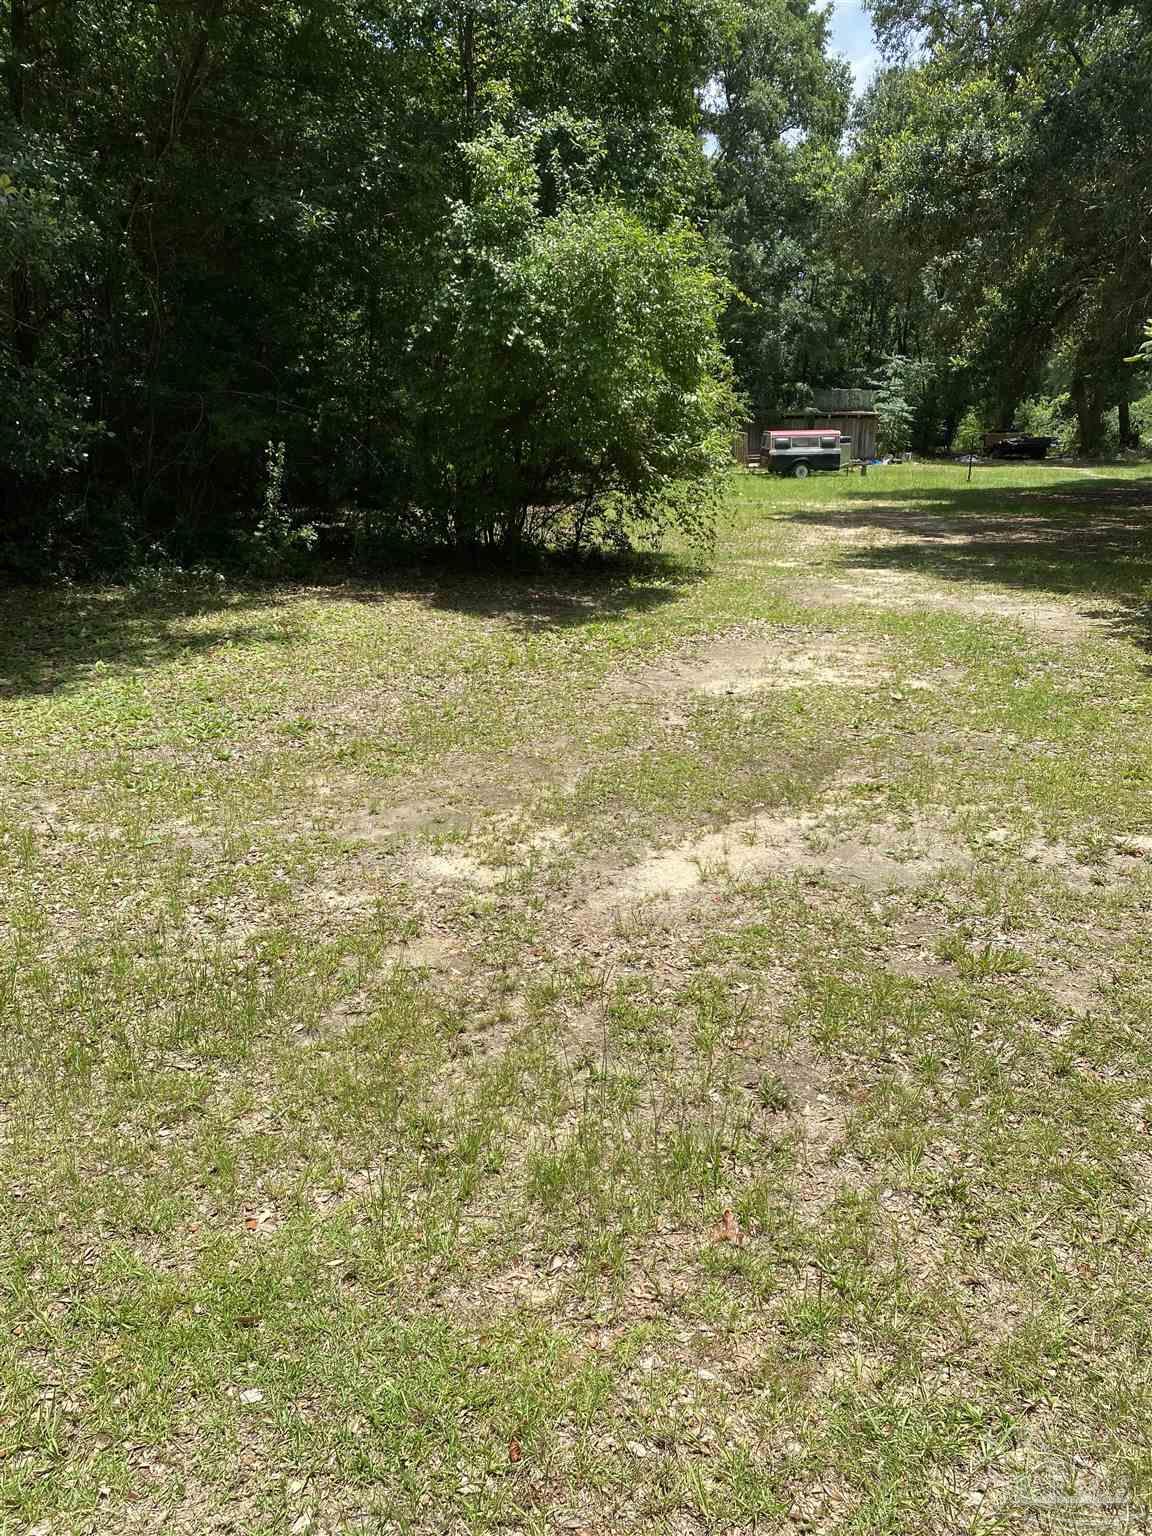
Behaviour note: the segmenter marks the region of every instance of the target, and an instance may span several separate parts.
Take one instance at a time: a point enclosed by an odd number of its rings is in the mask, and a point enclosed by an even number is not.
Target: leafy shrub
[[[939,382],[933,362],[896,355],[889,356],[876,378],[877,446],[881,454],[899,454],[915,446],[924,449],[935,445],[939,423],[935,394]]]
[[[239,537],[239,553],[247,568],[263,576],[290,575],[305,564],[308,555],[318,542],[318,532],[313,523],[299,516],[285,501],[284,491],[287,451],[285,441],[269,441],[266,446],[260,516],[251,531]]]
[[[1152,319],[1145,324],[1145,338],[1137,349],[1136,353],[1126,359],[1127,362],[1138,365],[1152,365]]]
[[[1075,451],[1076,441],[1076,424],[1069,396],[1065,393],[1052,396],[1038,396],[1025,401],[1019,407],[1015,416],[1015,423],[1022,431],[1056,439],[1056,450],[1061,453],[1071,453]]]
[[[20,577],[33,577],[79,543],[95,515],[78,489],[78,476],[102,427],[92,419],[92,404],[73,361],[81,332],[70,307],[72,269],[93,254],[94,232],[78,213],[68,180],[75,172],[51,144],[11,157],[0,177],[0,290],[5,299],[0,312],[0,571]],[[108,523],[119,549],[123,527],[118,510],[104,509],[95,520]],[[42,313],[52,304],[55,323],[45,325]]]
[[[1152,438],[1152,392],[1133,403],[1131,413],[1132,424],[1135,431],[1139,436],[1142,446],[1146,446]]]
[[[875,409],[877,413],[877,447],[879,452],[886,455],[905,451],[910,446],[914,409],[907,396],[902,366],[908,360],[901,358],[894,358],[889,360],[879,380],[875,400]]]
[[[962,455],[979,454],[983,446],[984,425],[976,408],[969,408],[962,418],[955,435],[952,446],[954,451]]]
[[[650,542],[671,524],[697,537],[708,533],[719,478],[729,463],[738,407],[715,326],[725,296],[698,235],[683,224],[657,230],[609,199],[579,197],[551,218],[539,213],[532,144],[495,135],[470,147],[473,198],[457,209],[452,276],[422,336],[412,408],[416,420],[436,420],[438,432],[412,441],[408,475],[413,495],[400,529],[421,542],[514,549],[525,545],[580,547]]]

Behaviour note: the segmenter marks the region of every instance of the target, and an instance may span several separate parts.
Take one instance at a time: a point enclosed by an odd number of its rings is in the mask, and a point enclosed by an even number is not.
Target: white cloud
[[[863,92],[880,66],[880,58],[870,21],[860,0],[834,0],[831,17],[831,51],[845,58],[851,67],[856,91]]]

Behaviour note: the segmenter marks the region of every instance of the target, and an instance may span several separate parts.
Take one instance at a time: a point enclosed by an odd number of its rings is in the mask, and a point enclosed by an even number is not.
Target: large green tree
[[[850,101],[850,74],[847,64],[828,55],[828,15],[808,0],[749,0],[723,52],[707,95],[709,127],[714,141],[713,222],[726,249],[734,291],[723,329],[741,385],[758,415],[779,406],[805,385],[835,377],[844,367],[838,312],[842,273],[825,239],[822,214]]]
[[[490,359],[493,399],[503,392],[518,318],[476,298],[503,260],[502,296],[528,304],[521,332],[541,337],[543,279],[511,274],[516,262],[573,264],[572,241],[545,239],[543,225],[554,218],[622,232],[619,300],[632,302],[645,277],[679,295],[683,354],[617,333],[684,409],[647,417],[656,457],[598,484],[615,517],[630,497],[644,522],[677,470],[694,477],[710,465],[732,405],[715,348],[699,339],[714,329],[718,296],[683,220],[701,201],[708,172],[700,137],[700,97],[739,14],[734,0],[364,0],[316,0],[297,8],[260,0],[192,0],[141,7],[132,0],[11,0],[2,66],[7,88],[0,117],[0,365],[9,408],[0,431],[4,544],[9,565],[156,543],[175,551],[233,544],[260,523],[270,455],[287,499],[333,507],[354,502],[409,525],[416,500],[437,507],[461,480],[455,442],[479,445],[490,468],[503,452],[555,454],[554,434],[535,449],[526,430],[514,444],[477,387],[456,388],[481,353]],[[518,153],[502,164],[507,198],[532,206],[517,245],[500,255],[491,220],[502,195],[480,177],[477,148],[502,136]],[[553,326],[548,367],[569,391],[588,360]],[[592,482],[560,488],[555,474],[535,477],[549,495],[580,501]],[[573,418],[566,461],[584,466],[604,444],[578,444]],[[688,397],[703,403],[690,444]],[[546,420],[520,391],[529,425]],[[608,457],[620,468],[629,453],[617,442]]]
[[[1152,140],[1152,37],[1145,3],[1086,5],[1074,0],[988,0],[875,0],[872,15],[891,55],[906,62],[878,83],[863,111],[849,173],[849,202],[877,264],[905,272],[911,263],[949,298],[942,314],[975,387],[1003,421],[1056,359],[1066,375],[1084,452],[1100,450],[1104,411],[1127,398],[1132,376],[1123,365],[1152,301],[1152,166],[1146,148]]]

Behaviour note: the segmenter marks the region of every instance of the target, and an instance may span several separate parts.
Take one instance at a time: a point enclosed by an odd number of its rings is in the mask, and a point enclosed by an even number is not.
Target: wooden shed
[[[850,438],[852,458],[856,460],[870,460],[876,457],[877,429],[878,416],[874,411],[852,411],[844,412],[789,413],[781,419],[785,426],[816,428],[827,427],[837,431],[842,436]]]
[[[874,408],[874,393],[869,389],[845,389],[814,390],[812,406],[806,410],[776,413],[771,421],[757,422],[751,431],[751,455],[758,456],[763,429],[769,426],[815,429],[826,427],[851,440],[852,458],[858,460],[869,460],[876,457],[878,416]]]

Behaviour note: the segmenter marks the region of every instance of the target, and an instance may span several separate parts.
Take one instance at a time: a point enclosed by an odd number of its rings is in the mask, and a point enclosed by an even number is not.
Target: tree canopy
[[[978,4],[968,0],[875,0],[872,14],[893,66],[876,81],[857,111],[845,174],[845,214],[862,257],[919,286],[928,300],[928,345],[953,357],[996,421],[1007,424],[1022,400],[1053,375],[1064,385],[1077,418],[1080,447],[1090,454],[1099,451],[1105,410],[1129,399],[1136,382],[1125,364],[1152,304],[1152,58],[1147,4],[1090,6],[1063,0]]]
[[[41,560],[45,545],[110,550],[119,538],[180,551],[224,546],[258,517],[273,444],[286,497],[321,511],[352,504],[406,530],[424,518],[436,537],[515,539],[537,512],[578,513],[588,531],[601,513],[617,534],[632,509],[646,526],[679,500],[670,483],[712,477],[735,414],[726,361],[714,338],[722,288],[692,213],[708,170],[699,135],[699,95],[737,18],[728,0],[504,0],[489,4],[324,0],[297,8],[259,0],[187,0],[143,8],[117,0],[13,0],[7,40],[7,101],[0,132],[4,305],[0,315],[0,367],[10,408],[0,429],[7,560]]]
[[[0,110],[0,560],[9,572],[111,568],[138,558],[226,554],[350,519],[379,539],[484,546],[624,544],[675,522],[701,532],[738,422],[805,401],[820,385],[875,385],[906,404],[908,435],[921,448],[947,440],[967,411],[1005,423],[1036,395],[1074,419],[1082,451],[1100,451],[1110,409],[1124,421],[1148,374],[1135,364],[1152,303],[1152,32],[1148,0],[1090,6],[1077,0],[874,0],[872,12],[888,65],[855,103],[846,64],[830,53],[827,13],[811,0],[320,0],[301,7],[260,0],[9,0]]]

